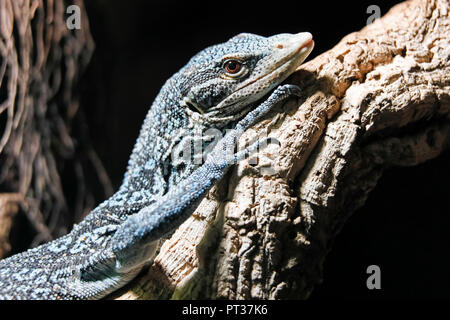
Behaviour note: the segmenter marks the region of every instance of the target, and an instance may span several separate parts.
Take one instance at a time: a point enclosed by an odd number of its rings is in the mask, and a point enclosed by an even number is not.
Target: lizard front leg
[[[223,177],[229,167],[245,157],[245,155],[253,152],[268,139],[257,142],[245,149],[236,153],[232,152],[238,137],[248,128],[254,124],[275,105],[292,95],[300,95],[300,88],[293,85],[282,85],[275,89],[268,99],[246,115],[243,119],[238,122],[233,130],[229,131],[218,143],[208,155],[205,163],[153,205],[142,209],[123,223],[114,235],[111,241],[111,247],[116,259],[116,270],[120,273],[126,273],[134,269],[138,266],[153,258],[155,242],[168,233],[176,228],[190,216],[207,193],[217,181]]]

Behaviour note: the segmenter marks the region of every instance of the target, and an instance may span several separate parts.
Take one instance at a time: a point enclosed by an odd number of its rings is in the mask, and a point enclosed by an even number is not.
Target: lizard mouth
[[[235,116],[236,110],[243,112],[242,108],[260,99],[284,80],[297,69],[310,53],[314,46],[314,42],[310,33],[307,32],[294,35],[284,41],[276,43],[274,51],[276,56],[266,63],[273,63],[273,66],[255,78],[245,82],[223,101],[213,108],[210,109],[211,115],[210,121],[221,121]],[[242,104],[245,100],[245,105]]]
[[[289,75],[292,73],[287,69],[295,69],[291,71],[293,71],[303,62],[312,50],[314,45],[314,42],[311,37],[308,41],[299,46],[297,50],[277,62],[274,68],[268,72],[256,78],[251,81],[246,83],[241,87],[236,90],[238,91],[250,86],[255,83],[267,78],[268,83],[269,81],[278,79],[277,75],[280,73],[285,72]],[[288,64],[292,64],[292,68],[289,68]]]

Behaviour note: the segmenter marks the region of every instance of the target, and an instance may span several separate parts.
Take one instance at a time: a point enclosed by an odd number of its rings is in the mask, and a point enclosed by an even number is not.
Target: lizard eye
[[[242,63],[236,60],[226,60],[223,66],[225,71],[229,74],[232,75],[237,74],[242,68]]]

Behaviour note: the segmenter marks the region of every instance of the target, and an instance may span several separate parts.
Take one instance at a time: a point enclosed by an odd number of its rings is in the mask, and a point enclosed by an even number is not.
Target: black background
[[[367,7],[372,4],[378,5],[383,16],[397,1],[338,1],[334,2],[312,1],[220,1],[200,2],[178,1],[137,1],[87,0],[86,4],[92,32],[96,45],[96,50],[82,82],[82,107],[87,119],[92,140],[112,179],[115,189],[119,186],[131,151],[148,108],[166,80],[188,61],[190,57],[207,46],[224,41],[241,32],[250,32],[266,36],[284,32],[293,33],[308,31],[313,34],[316,45],[309,59],[333,47],[344,36],[365,26],[368,16]],[[447,235],[450,224],[449,186],[445,183],[450,181],[449,152],[438,158],[413,168],[395,168],[387,171],[363,208],[352,217],[336,240],[334,247],[325,264],[324,284],[317,286],[311,299],[332,298],[376,298],[449,297],[450,243]],[[372,264],[379,265],[382,273],[381,290],[369,291],[366,287],[366,267]]]

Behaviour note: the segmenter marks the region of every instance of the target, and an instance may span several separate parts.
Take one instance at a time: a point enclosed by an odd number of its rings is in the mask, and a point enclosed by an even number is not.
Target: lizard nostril
[[[277,47],[277,48],[282,49],[283,49],[284,46],[282,44],[278,44]]]

